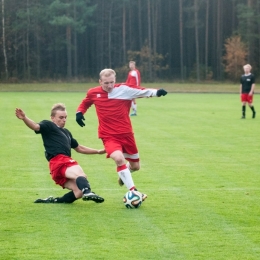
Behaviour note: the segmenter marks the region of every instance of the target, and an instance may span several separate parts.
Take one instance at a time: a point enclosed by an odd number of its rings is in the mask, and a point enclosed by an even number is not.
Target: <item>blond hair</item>
[[[54,104],[52,107],[51,111],[51,115],[52,117],[55,116],[57,111],[66,111],[66,109],[65,104],[61,103],[56,103],[58,104]]]
[[[247,64],[243,66],[243,68],[248,67],[249,67],[250,71],[252,68],[253,67],[249,64]]]
[[[110,68],[106,69],[103,69],[100,73],[99,75],[101,80],[103,76],[106,77],[108,77],[112,75],[116,76],[116,72],[112,69],[108,69]]]
[[[131,63],[135,65],[136,63],[136,62],[131,60],[131,61],[128,62]]]

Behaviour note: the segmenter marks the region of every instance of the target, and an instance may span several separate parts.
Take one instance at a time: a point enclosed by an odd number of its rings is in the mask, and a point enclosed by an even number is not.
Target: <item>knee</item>
[[[79,177],[83,177],[87,179],[87,175],[82,171],[81,172],[75,173],[75,179],[77,179]]]
[[[125,163],[125,159],[123,155],[124,154],[116,153],[118,154],[114,154],[112,158],[112,155],[111,158],[115,161],[116,165],[118,165],[119,166],[124,164]]]
[[[133,171],[138,171],[140,168],[140,164],[138,163],[133,163],[135,164],[130,164],[130,170]]]
[[[119,166],[124,165],[125,161],[126,160],[122,159],[119,158],[114,160],[117,166]]]
[[[140,166],[136,166],[130,169],[133,171],[138,171],[140,168]]]
[[[79,175],[85,177],[87,180],[87,175],[84,173],[81,174],[83,175]]]

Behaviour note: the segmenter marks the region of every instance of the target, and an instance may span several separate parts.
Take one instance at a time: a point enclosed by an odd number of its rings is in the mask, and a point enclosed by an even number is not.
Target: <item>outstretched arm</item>
[[[125,83],[120,83],[122,84],[117,84],[116,86],[111,93],[108,94],[108,97],[112,99],[114,98],[119,99],[132,99],[136,98],[153,97],[158,97],[165,96],[167,93],[167,91],[163,89],[157,89],[147,88],[135,86],[126,85]]]
[[[87,147],[82,145],[78,145],[78,147],[74,148],[75,151],[79,153],[86,154],[104,154],[106,152],[105,149],[101,149],[99,150]]]
[[[32,120],[27,117],[22,109],[18,108],[15,109],[15,114],[18,119],[23,120],[23,121],[27,126],[28,127],[33,130],[35,131],[39,131],[40,129],[40,125],[36,123]]]
[[[136,89],[132,88],[133,92],[134,92],[133,95],[135,95],[135,98],[144,97],[151,97],[155,96],[159,97],[167,95],[167,91],[166,91],[163,89],[147,89],[149,88]],[[127,92],[131,94],[131,91]]]

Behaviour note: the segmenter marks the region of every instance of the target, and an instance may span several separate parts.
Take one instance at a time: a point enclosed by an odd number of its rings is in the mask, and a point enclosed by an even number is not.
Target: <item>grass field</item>
[[[142,83],[143,87],[158,88],[163,88],[170,92],[185,93],[217,93],[238,93],[239,89],[239,84],[234,84],[212,83],[202,83],[198,84],[192,83],[167,83]],[[52,83],[36,84],[32,83],[24,84],[0,84],[0,92],[24,92],[28,91],[41,92],[51,91],[62,92],[86,92],[86,90],[99,84],[94,82],[92,83]],[[256,93],[259,93],[257,89],[256,88]]]
[[[137,188],[148,194],[148,198],[139,209],[128,210],[123,206],[122,198],[127,189],[118,186],[114,163],[103,155],[84,155],[73,152],[73,156],[80,164],[87,174],[94,191],[105,198],[103,205],[79,200],[70,205],[34,204],[33,200],[42,197],[63,195],[65,191],[54,184],[49,175],[47,162],[44,157],[41,137],[36,135],[14,116],[15,106],[24,109],[28,116],[38,122],[43,119],[49,119],[49,112],[53,103],[62,102],[66,104],[68,112],[67,127],[81,144],[96,148],[102,148],[101,142],[97,137],[97,121],[94,108],[91,108],[86,117],[86,128],[80,128],[75,121],[75,110],[85,94],[74,92],[69,93],[33,92],[29,93],[15,92],[1,92],[0,97],[0,107],[2,112],[0,118],[1,170],[0,195],[0,259],[34,260],[39,259],[61,260],[78,259],[175,259],[192,260],[196,259],[231,260],[260,259],[260,212],[259,208],[260,188],[259,165],[259,118],[251,119],[251,112],[247,108],[247,120],[241,120],[241,107],[238,94],[189,94],[173,93],[162,98],[142,99],[138,100],[138,115],[132,121],[141,158],[141,170],[133,175]],[[260,109],[260,97],[255,95],[256,112]]]

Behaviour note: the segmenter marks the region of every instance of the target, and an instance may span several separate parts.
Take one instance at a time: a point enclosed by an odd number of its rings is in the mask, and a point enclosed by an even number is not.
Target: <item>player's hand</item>
[[[104,149],[100,149],[102,150],[98,150],[98,154],[102,154],[106,153],[106,150]]]
[[[163,89],[159,89],[156,94],[158,97],[163,96],[165,96],[167,93],[168,92]]]
[[[85,123],[82,121],[86,119],[84,117],[82,113],[83,112],[77,112],[76,115],[76,120],[78,124],[82,127],[85,126]]]
[[[25,118],[25,114],[22,109],[18,108],[16,108],[15,111],[16,117],[19,119],[23,120]]]

